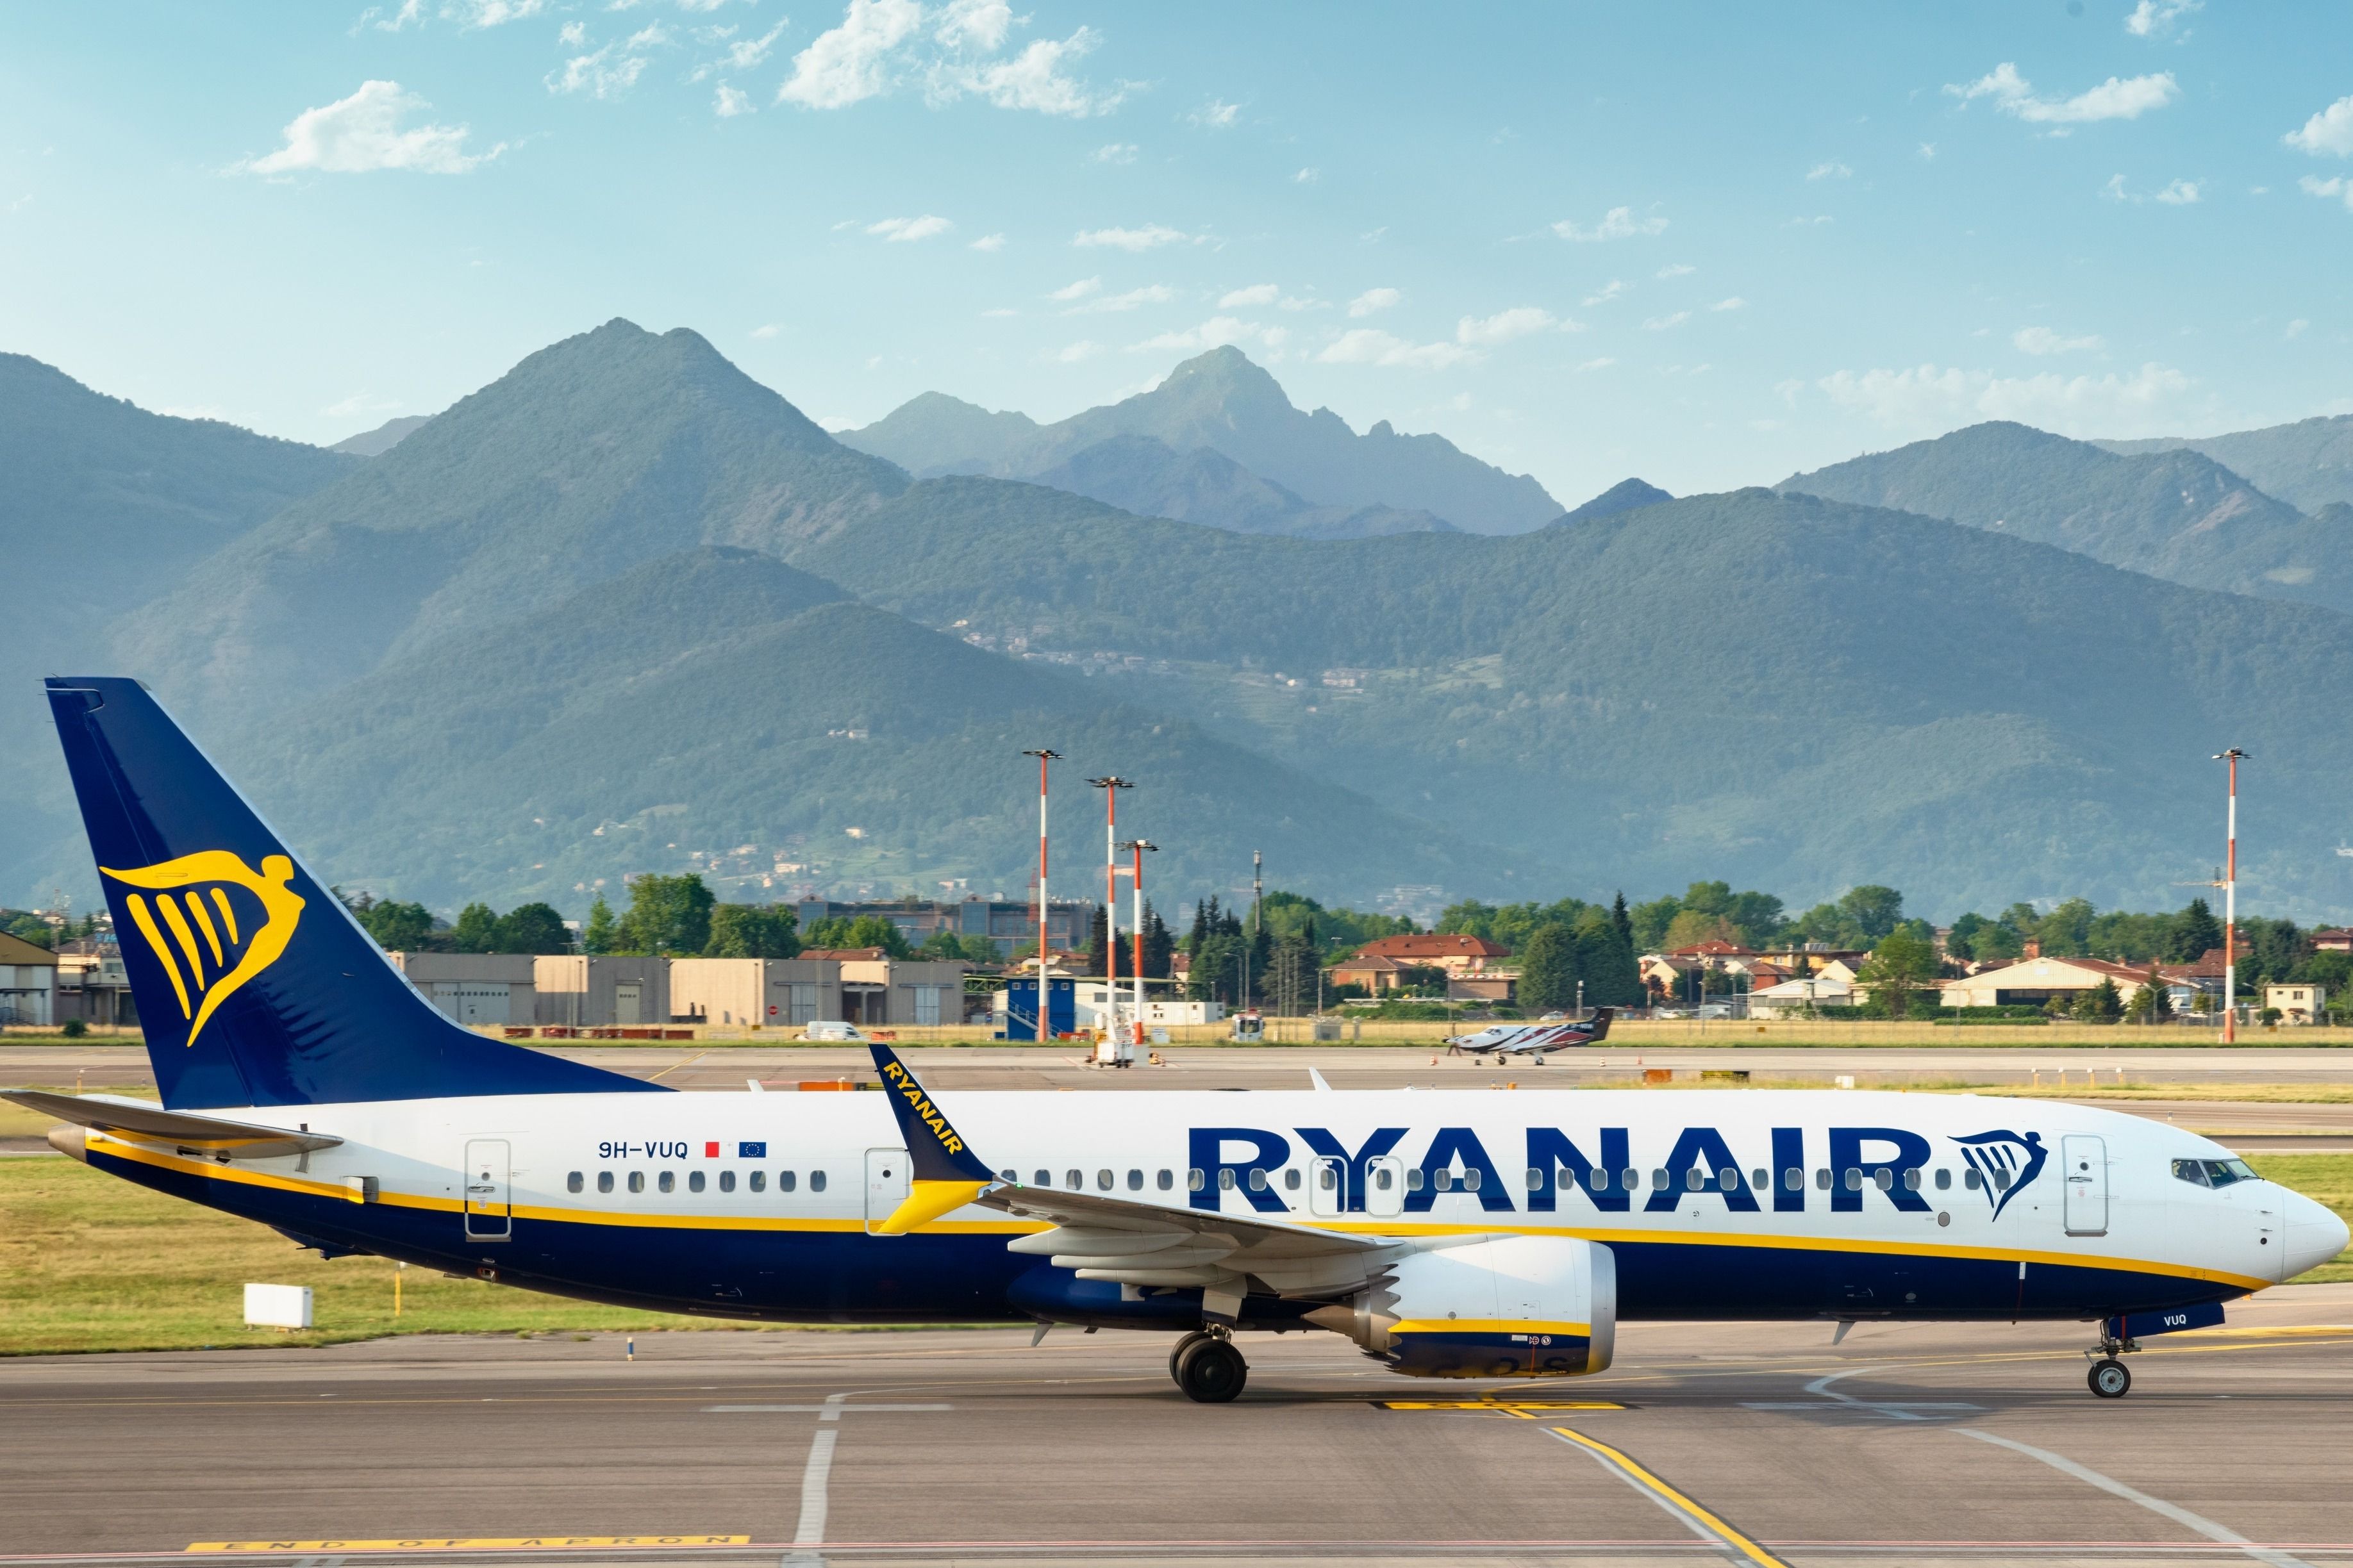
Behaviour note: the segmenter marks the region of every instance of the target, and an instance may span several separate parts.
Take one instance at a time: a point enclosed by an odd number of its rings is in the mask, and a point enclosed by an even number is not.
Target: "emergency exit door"
[[[2093,1135],[2071,1135],[2062,1138],[2065,1231],[2070,1236],[2104,1236],[2107,1226],[2108,1186],[2104,1139]]]
[[[1366,1167],[1366,1213],[1376,1217],[1397,1216],[1402,1213],[1406,1182],[1404,1162],[1392,1154],[1369,1161]]]
[[[1336,1217],[1344,1212],[1346,1202],[1345,1185],[1347,1177],[1346,1162],[1338,1158],[1320,1157],[1314,1160],[1310,1174],[1310,1213],[1320,1217]]]
[[[463,1206],[465,1235],[469,1240],[505,1240],[511,1238],[511,1194],[510,1145],[506,1140],[471,1140],[466,1145]]]
[[[910,1158],[906,1150],[893,1149],[870,1149],[866,1154],[866,1230],[871,1234],[899,1207],[911,1193]]]

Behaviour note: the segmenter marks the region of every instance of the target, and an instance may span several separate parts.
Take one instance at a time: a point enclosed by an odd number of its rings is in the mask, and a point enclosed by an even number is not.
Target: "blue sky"
[[[1998,416],[2082,436],[2198,433],[2353,410],[2353,8],[2107,1],[1977,6],[1094,6],[958,0],[384,1],[339,5],[16,6],[0,18],[0,342],[136,402],[320,442],[448,403],[543,344],[615,316],[700,331],[749,372],[829,425],[865,423],[927,388],[1051,419],[1145,386],[1199,347],[1237,342],[1306,405],[1440,434],[1577,501],[1631,473],[1681,492],[1749,483]]]

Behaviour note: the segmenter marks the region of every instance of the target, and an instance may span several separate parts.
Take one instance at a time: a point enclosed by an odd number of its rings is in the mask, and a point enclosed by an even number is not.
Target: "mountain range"
[[[1409,531],[1395,514],[1424,512],[1463,532],[1508,533],[1540,528],[1564,510],[1531,476],[1509,474],[1466,454],[1439,435],[1401,435],[1385,419],[1360,435],[1329,409],[1301,412],[1271,374],[1229,345],[1179,364],[1158,387],[1043,426],[1018,413],[989,411],[937,393],[923,394],[874,424],[842,435],[843,444],[889,459],[918,478],[959,474],[1085,483],[1077,492],[1127,508],[1166,493],[1187,494],[1186,520],[1261,531],[1346,537],[1344,517],[1363,514],[1363,534]],[[1231,467],[1215,465],[1206,484],[1178,477],[1181,458],[1213,453],[1286,495],[1293,509],[1316,514],[1294,527],[1271,527],[1267,497],[1234,480]]]
[[[185,484],[223,520],[135,593],[112,571],[59,576],[52,624],[16,645],[13,687],[81,658],[141,674],[331,879],[435,904],[546,897],[570,913],[628,871],[700,868],[729,896],[1019,889],[1032,851],[1023,746],[1061,750],[1060,832],[1092,815],[1062,791],[1099,768],[1144,781],[1122,812],[1165,848],[1154,871],[1171,901],[1229,887],[1256,847],[1282,885],[1337,900],[1606,896],[1720,876],[1806,900],[1882,880],[1931,913],[2033,896],[2160,904],[2212,860],[2216,784],[2204,758],[2227,742],[2257,752],[2243,851],[2266,910],[2343,919],[2353,729],[2341,678],[2353,641],[2327,560],[2300,583],[2266,576],[2327,527],[2199,452],[2121,453],[2014,426],[1985,426],[1763,488],[1679,499],[1635,479],[1534,528],[1484,535],[1380,466],[1427,437],[1356,436],[1329,413],[1303,414],[1231,350],[1190,362],[1155,393],[1051,426],[926,397],[840,443],[692,334],[614,322],[547,348],[374,456],[337,455],[201,426],[257,500],[231,514],[200,464]],[[0,827],[0,892],[90,885],[54,745],[26,715],[0,709],[0,753],[20,758],[19,810]],[[60,431],[16,460],[119,448],[111,473],[149,474],[192,433],[24,362],[0,386]],[[85,552],[158,526],[146,503],[84,530]],[[1347,439],[1285,461],[1276,431],[1325,430]],[[1355,454],[1354,476],[1318,492],[1291,481]],[[1518,481],[1481,466],[1461,491],[1510,495]],[[1474,462],[1444,442],[1422,479]],[[1039,479],[935,469],[1029,466]],[[39,531],[19,511],[0,543]]]

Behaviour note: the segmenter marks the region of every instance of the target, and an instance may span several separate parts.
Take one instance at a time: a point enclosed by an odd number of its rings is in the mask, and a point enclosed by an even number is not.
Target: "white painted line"
[[[799,1516],[793,1544],[797,1548],[814,1546],[822,1543],[828,1506],[828,1487],[830,1466],[839,1435],[839,1426],[821,1426],[814,1435],[803,1478]]]
[[[1954,1433],[2020,1453],[2189,1529],[2210,1540],[2238,1550],[2250,1558],[2280,1568],[2312,1568],[2308,1563],[2288,1552],[2261,1546],[2229,1528],[2176,1505],[2154,1497],[2055,1453],[1978,1429],[1954,1426]]]
[[[703,1413],[797,1413],[818,1414],[826,1421],[837,1420],[844,1410],[854,1413],[877,1412],[917,1412],[929,1413],[951,1411],[955,1406],[945,1404],[865,1404],[842,1405],[829,1403],[823,1405],[803,1404],[744,1405],[723,1405],[703,1407]]]

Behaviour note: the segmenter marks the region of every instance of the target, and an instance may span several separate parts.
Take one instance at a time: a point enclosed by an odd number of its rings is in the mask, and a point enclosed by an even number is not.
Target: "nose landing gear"
[[[1172,1352],[1168,1367],[1173,1380],[1187,1398],[1198,1403],[1224,1403],[1232,1401],[1244,1388],[1248,1373],[1247,1363],[1223,1327],[1193,1331],[1181,1339]]]
[[[2119,1357],[2141,1349],[2137,1341],[2105,1334],[2101,1345],[2084,1352],[2091,1363],[2087,1373],[2087,1385],[2094,1396],[2105,1399],[2121,1398],[2130,1390],[2133,1375]]]

